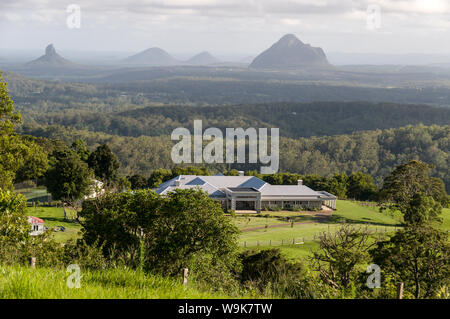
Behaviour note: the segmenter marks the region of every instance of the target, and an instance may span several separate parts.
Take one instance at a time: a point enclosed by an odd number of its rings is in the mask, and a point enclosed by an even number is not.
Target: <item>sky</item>
[[[450,54],[450,0],[216,0],[68,0],[0,0],[0,53],[10,50],[43,50],[47,44],[53,43],[58,51],[87,52],[137,52],[156,46],[178,55],[207,51],[219,55],[255,55],[267,48],[285,34],[292,33],[306,43],[323,48],[327,52],[379,53],[390,54],[418,53],[437,54]]]

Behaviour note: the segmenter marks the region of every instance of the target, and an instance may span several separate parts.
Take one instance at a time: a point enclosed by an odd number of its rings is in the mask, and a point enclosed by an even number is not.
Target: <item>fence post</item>
[[[270,240],[269,245],[270,247],[272,243],[272,240]]]
[[[283,247],[284,242],[283,238],[281,244]]]
[[[31,257],[30,260],[30,264],[31,268],[35,268],[36,264],[36,257]]]
[[[184,268],[183,271],[183,284],[186,285],[187,283],[187,279],[189,271],[188,268]]]
[[[295,238],[293,238],[292,243],[294,246],[295,242]]]
[[[246,242],[245,240],[244,243],[244,247],[247,247]]]
[[[403,292],[404,284],[405,283],[401,282],[398,284],[397,291],[397,297],[398,299],[402,299],[403,297]]]

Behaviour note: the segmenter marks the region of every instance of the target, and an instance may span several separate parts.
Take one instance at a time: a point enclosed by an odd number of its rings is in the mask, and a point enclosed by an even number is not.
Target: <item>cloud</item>
[[[438,34],[437,39],[449,38],[450,5],[448,0],[127,0],[69,0],[65,2],[58,0],[0,0],[0,35],[4,36],[10,34],[10,38],[21,30],[20,38],[22,42],[29,38],[56,36],[72,37],[77,34],[80,42],[85,38],[102,38],[102,45],[108,40],[110,29],[120,33],[123,41],[132,41],[124,37],[131,38],[140,45],[148,39],[166,45],[171,38],[187,47],[187,38],[206,49],[215,37],[228,37],[230,42],[220,41],[216,46],[231,50],[235,48],[247,47],[252,51],[263,48],[285,33],[295,33],[309,42],[326,47],[327,43],[334,47],[347,45],[342,41],[334,40],[344,36],[356,46],[362,36],[364,43],[368,43],[367,37],[372,37],[376,34],[378,43],[372,46],[384,47],[382,41],[401,44],[399,37],[423,36],[422,40],[432,41],[433,37],[425,34]],[[67,16],[66,7],[73,2],[81,7],[83,30],[66,34],[65,25]],[[368,5],[379,5],[383,28],[371,32],[366,29],[367,11]],[[434,45],[435,50],[448,45],[437,40]],[[111,48],[115,43],[115,38],[111,35]],[[93,40],[91,45],[100,45]]]

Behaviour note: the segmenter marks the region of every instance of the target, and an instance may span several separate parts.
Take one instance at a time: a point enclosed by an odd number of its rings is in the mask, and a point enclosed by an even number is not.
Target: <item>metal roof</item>
[[[322,199],[324,200],[337,199],[337,197],[324,191],[317,192],[304,185],[271,185],[254,176],[206,176],[184,175],[180,175],[160,185],[155,191],[159,194],[165,194],[176,189],[191,189],[197,187],[207,192],[213,197],[226,198],[224,191],[227,189],[233,192],[260,192],[262,197],[297,197],[307,200]]]

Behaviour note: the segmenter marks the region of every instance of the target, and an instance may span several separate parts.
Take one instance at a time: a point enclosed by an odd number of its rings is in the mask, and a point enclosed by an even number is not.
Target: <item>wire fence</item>
[[[333,230],[336,231],[338,227],[329,227],[327,231],[318,232],[311,236],[294,237],[278,240],[264,240],[242,241],[239,244],[240,246],[245,248],[249,247],[253,247],[282,246],[291,246],[302,245],[307,244],[313,242],[319,242],[320,236],[325,233],[334,233]],[[385,234],[397,231],[398,227],[394,227],[379,227],[371,228],[372,234]]]

